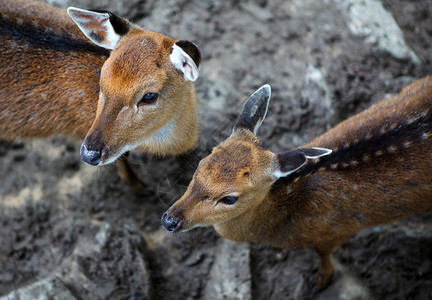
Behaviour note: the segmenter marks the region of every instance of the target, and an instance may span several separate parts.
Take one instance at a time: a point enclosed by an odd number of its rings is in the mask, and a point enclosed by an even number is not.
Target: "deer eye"
[[[138,108],[139,107],[143,105],[147,105],[152,104],[156,102],[158,98],[158,94],[156,93],[146,93],[137,104]]]
[[[232,196],[227,196],[222,198],[217,202],[220,203],[228,205],[231,205],[235,203],[238,199],[238,197]]]

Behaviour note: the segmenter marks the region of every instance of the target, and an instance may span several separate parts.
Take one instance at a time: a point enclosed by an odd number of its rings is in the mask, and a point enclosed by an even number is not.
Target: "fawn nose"
[[[168,212],[165,212],[162,217],[161,222],[162,226],[168,231],[173,232],[178,231],[180,227],[180,223],[179,221],[174,219],[170,216]]]
[[[101,161],[102,153],[102,148],[100,149],[93,149],[84,143],[83,142],[80,152],[82,160],[88,164],[93,165],[99,165]]]

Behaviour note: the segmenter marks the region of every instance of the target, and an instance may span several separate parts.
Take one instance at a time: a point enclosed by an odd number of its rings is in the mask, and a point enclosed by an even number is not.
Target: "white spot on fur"
[[[287,188],[287,194],[290,194],[292,191],[292,189],[289,185]]]
[[[359,162],[354,160],[350,162],[350,165],[354,167],[358,166]]]
[[[381,156],[383,153],[383,151],[379,150],[375,152],[375,156]]]
[[[358,190],[358,186],[355,184],[353,184],[352,187],[353,190]]]
[[[431,133],[424,132],[422,135],[422,139],[425,140],[428,138],[429,138],[430,134]]]
[[[389,153],[395,153],[397,151],[397,147],[395,146],[389,146],[387,149]]]
[[[413,118],[411,118],[407,121],[407,125],[413,124],[417,119],[417,117]]]
[[[340,196],[341,198],[346,199],[347,198],[347,194],[346,194],[342,192],[341,191]]]
[[[409,141],[405,141],[403,144],[404,147],[407,148],[411,145],[411,142]]]

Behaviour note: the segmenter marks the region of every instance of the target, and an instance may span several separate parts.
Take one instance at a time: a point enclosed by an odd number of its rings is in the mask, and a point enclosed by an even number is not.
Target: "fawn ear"
[[[85,36],[97,45],[110,50],[114,49],[121,36],[126,35],[130,28],[130,24],[127,20],[117,16],[108,11],[86,10],[73,7],[68,7],[67,12],[72,19],[78,26]]]
[[[256,135],[257,131],[262,124],[265,118],[267,113],[271,95],[271,89],[270,85],[266,84],[261,87],[251,95],[244,105],[243,111],[238,120],[233,130],[233,132],[240,128],[244,128],[251,131]]]
[[[199,50],[196,45],[191,42],[182,40],[174,43],[172,49],[170,56],[170,60],[176,69],[180,70],[184,75],[184,80],[195,81],[199,76],[199,66],[201,62],[201,55]]]
[[[296,171],[306,165],[307,161],[315,159],[324,156],[328,155],[333,151],[329,149],[323,148],[311,147],[313,148],[301,148],[277,154],[277,163],[273,175],[276,178],[285,177]]]

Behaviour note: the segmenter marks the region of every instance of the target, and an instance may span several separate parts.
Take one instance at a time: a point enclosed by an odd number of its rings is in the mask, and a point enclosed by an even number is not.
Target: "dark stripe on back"
[[[323,167],[332,170],[331,166],[337,164],[336,170],[355,168],[351,163],[355,160],[359,165],[372,163],[377,151],[383,151],[380,156],[386,156],[393,155],[401,151],[400,149],[404,148],[404,143],[408,142],[413,144],[423,140],[423,134],[426,133],[432,134],[432,114],[430,113],[420,117],[411,124],[405,123],[393,129],[389,129],[383,133],[378,133],[368,139],[364,139],[333,151],[330,155],[322,157],[316,164],[311,163],[298,171],[293,173],[288,176],[277,181],[274,185],[279,185],[276,183],[286,184],[298,178],[314,172]],[[362,160],[365,155],[369,155],[370,159],[365,162]],[[393,152],[388,150],[390,146],[398,148]],[[317,145],[317,147],[326,147],[322,145]],[[402,151],[410,151],[408,148]],[[432,135],[428,138],[432,139]]]
[[[66,33],[63,35],[56,33],[50,33],[52,32],[45,33],[45,28],[41,27],[37,28],[26,24],[20,25],[12,24],[5,22],[0,17],[0,36],[3,40],[6,36],[9,39],[17,41],[18,44],[28,44],[54,50],[67,52],[70,51],[79,51],[88,52],[109,57],[110,51],[86,41],[75,39]]]

